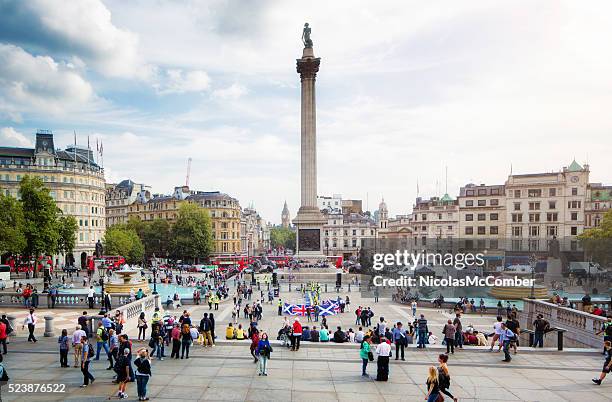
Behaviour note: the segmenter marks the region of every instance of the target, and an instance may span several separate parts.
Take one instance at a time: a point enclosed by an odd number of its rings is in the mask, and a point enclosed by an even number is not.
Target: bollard
[[[561,351],[563,350],[563,342],[564,332],[566,331],[559,330],[557,331],[558,341],[558,350]]]
[[[325,291],[327,294],[328,290],[328,286],[326,282],[325,287]]]
[[[16,328],[15,324],[16,318],[15,316],[9,315],[8,314],[7,318],[9,322],[10,327],[14,329]]]
[[[349,282],[348,287],[348,292],[351,292],[351,285]]]
[[[258,280],[257,285],[257,289],[260,290],[261,290],[260,286],[260,282]]]
[[[45,322],[45,328],[44,337],[50,337],[55,336],[53,323],[54,317],[52,316],[44,316]]]
[[[532,347],[534,346],[534,334],[535,333],[531,332],[529,334],[529,346]]]
[[[291,291],[291,283],[289,283],[288,290],[290,293]]]

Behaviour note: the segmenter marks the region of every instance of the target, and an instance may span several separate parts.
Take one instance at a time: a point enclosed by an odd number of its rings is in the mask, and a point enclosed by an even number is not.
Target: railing
[[[88,308],[89,303],[87,293],[60,294],[55,297],[54,308],[70,308],[81,307]],[[24,298],[21,292],[0,292],[0,306],[24,306]],[[37,302],[35,306],[42,307],[51,308],[52,304],[51,296],[47,293],[36,293]],[[117,294],[111,296],[111,303],[112,307],[125,305],[130,302],[129,298],[129,294]],[[94,294],[94,306],[101,307],[103,299],[101,294]],[[30,297],[30,304],[32,304],[32,297]]]
[[[524,305],[523,311],[519,313],[519,319],[522,328],[531,329],[536,318],[540,313],[549,323],[551,328],[553,328],[565,331],[564,336],[573,346],[580,347],[598,348],[602,346],[602,341],[603,337],[595,334],[602,329],[602,327],[606,320],[605,318],[577,310],[566,307],[562,307],[555,304],[539,300],[523,299]]]

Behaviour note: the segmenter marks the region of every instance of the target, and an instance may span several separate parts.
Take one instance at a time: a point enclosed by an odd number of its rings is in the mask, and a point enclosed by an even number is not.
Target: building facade
[[[103,168],[95,162],[93,153],[90,149],[72,145],[63,150],[55,149],[53,133],[49,130],[37,130],[35,148],[0,147],[0,191],[4,194],[19,198],[19,183],[26,175],[39,177],[50,190],[50,194],[63,214],[75,216],[78,224],[75,249],[71,257],[77,266],[85,267],[88,256],[94,255],[96,241],[103,239],[106,227],[105,196],[105,181]]]
[[[236,254],[242,252],[240,231],[241,227],[241,207],[237,199],[219,191],[205,192],[198,191],[188,197],[187,201],[196,203],[208,211],[210,216],[214,242],[213,255],[218,256],[227,256]]]
[[[241,230],[240,234],[241,240],[241,252],[251,255],[255,255],[266,254],[270,249],[270,230],[269,225],[265,222],[254,208],[244,208],[241,217]]]
[[[511,240],[511,249],[517,251],[542,251],[547,249],[548,240],[556,238],[561,240],[561,248],[577,248],[576,236],[582,233],[585,227],[585,210],[587,199],[589,183],[589,165],[581,166],[574,160],[570,165],[557,172],[514,175],[510,175],[505,183],[506,197],[506,238]]]
[[[460,188],[460,193],[458,198],[459,210],[459,237],[462,239],[476,239],[475,246],[480,249],[497,249],[504,246],[503,241],[500,244],[500,239],[504,238],[506,234],[506,197],[504,185],[475,185],[470,183],[465,186]]]
[[[604,214],[612,208],[612,186],[605,186],[600,183],[591,183],[588,189],[585,210],[585,229],[598,227],[601,223]]]
[[[106,184],[105,202],[106,204],[106,226],[109,227],[114,225],[127,223],[128,217],[129,206],[138,200],[142,203],[146,203],[151,197],[150,185],[138,184],[128,179],[116,184]]]
[[[447,194],[442,197],[432,197],[428,199],[417,198],[414,205],[410,220],[415,245],[426,246],[430,245],[433,239],[457,239],[459,236],[459,206],[458,201],[453,199]]]
[[[281,223],[282,227],[287,228],[289,228],[291,225],[290,213],[287,204],[286,200],[281,214]]]

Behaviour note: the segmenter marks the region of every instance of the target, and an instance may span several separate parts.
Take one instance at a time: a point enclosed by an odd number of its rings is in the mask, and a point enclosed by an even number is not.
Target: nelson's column
[[[304,28],[302,38],[304,45],[302,58],[297,59],[297,71],[300,75],[301,81],[301,205],[293,222],[297,227],[297,258],[314,260],[324,258],[322,250],[321,233],[323,225],[326,221],[317,205],[316,132],[316,115],[315,82],[316,74],[319,70],[320,58],[314,58],[313,44],[310,38],[311,29],[306,22]]]

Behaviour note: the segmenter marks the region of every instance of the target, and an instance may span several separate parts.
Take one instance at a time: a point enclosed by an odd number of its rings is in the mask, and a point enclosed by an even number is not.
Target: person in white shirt
[[[80,367],[82,355],[82,346],[81,339],[84,335],[86,337],[87,335],[85,331],[81,329],[81,325],[77,325],[75,330],[72,335],[72,341],[74,356],[74,367]]]
[[[95,291],[92,286],[91,285],[88,291],[88,300],[89,308],[92,309],[94,308],[94,299]]]
[[[428,341],[430,345],[436,344],[436,343],[438,339],[434,334],[430,332],[428,337]]]
[[[495,343],[500,337],[503,331],[502,326],[502,317],[498,315],[497,320],[497,321],[494,325],[494,335],[492,340],[491,343],[490,351],[494,351],[493,350]],[[498,353],[501,350],[502,346],[503,346],[501,340],[499,343]]]
[[[360,343],[363,341],[365,334],[362,327],[359,327],[359,329],[357,333],[355,335],[355,341],[356,343]]]
[[[37,318],[35,314],[34,315],[34,310],[32,307],[29,311],[29,313],[25,318],[22,327],[23,330],[27,324],[29,333],[28,339],[28,342],[37,342],[37,340],[34,335],[35,325],[36,327],[37,322]]]
[[[378,356],[377,361],[377,374],[376,381],[387,381],[389,372],[389,360],[391,353],[391,347],[384,337],[381,337],[381,342],[376,348],[376,352]]]
[[[413,317],[417,318],[416,317],[417,304],[416,300],[413,300],[412,304],[411,302],[412,313]]]

